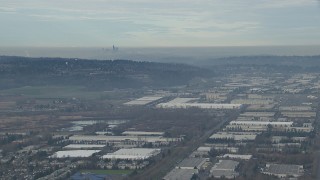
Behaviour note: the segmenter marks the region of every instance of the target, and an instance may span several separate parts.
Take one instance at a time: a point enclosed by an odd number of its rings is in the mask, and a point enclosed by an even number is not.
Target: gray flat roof
[[[266,169],[265,167],[264,172],[268,172],[274,174],[288,174],[288,175],[292,174],[297,175],[301,174],[302,169],[303,171],[303,166],[299,165],[295,165],[281,164],[267,164]]]
[[[225,176],[223,177],[230,178],[235,177],[239,175],[237,172],[229,170],[214,170],[210,173],[215,177],[220,177]]]
[[[211,169],[214,170],[233,170],[238,166],[239,162],[231,160],[221,160]]]
[[[185,159],[177,165],[179,166],[177,167],[196,167],[201,166],[205,161],[206,163],[206,159],[204,158],[187,158]]]
[[[174,169],[168,173],[163,179],[166,180],[189,180],[191,179],[193,175],[198,173],[198,170],[196,169]]]

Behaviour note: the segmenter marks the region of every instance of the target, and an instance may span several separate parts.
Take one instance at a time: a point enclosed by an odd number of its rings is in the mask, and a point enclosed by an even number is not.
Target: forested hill
[[[208,77],[213,75],[212,71],[197,67],[181,64],[158,63],[150,62],[141,62],[125,60],[86,60],[76,59],[54,58],[33,58],[4,56],[0,56],[0,89],[24,86],[49,85],[78,85],[85,86],[92,89],[129,88],[140,88],[145,86],[154,87],[163,87],[183,85],[188,83],[192,79],[198,77]]]

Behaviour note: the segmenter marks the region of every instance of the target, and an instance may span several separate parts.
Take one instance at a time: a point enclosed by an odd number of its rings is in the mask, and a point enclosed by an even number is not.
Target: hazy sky
[[[120,46],[142,47],[147,46],[233,46],[268,45],[311,45],[320,44],[320,4],[318,0],[0,0],[0,46],[56,46],[60,47],[73,46],[96,46],[109,47],[113,44]]]

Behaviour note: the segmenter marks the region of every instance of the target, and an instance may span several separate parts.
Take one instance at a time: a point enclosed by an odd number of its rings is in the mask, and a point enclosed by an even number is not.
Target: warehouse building
[[[211,109],[227,109],[225,110],[231,109],[229,110],[236,109],[240,109],[243,107],[242,104],[223,104],[205,103],[173,103],[167,102],[169,103],[161,103],[156,106],[159,108],[180,108],[184,109],[191,108]]]
[[[240,114],[240,116],[247,117],[273,117],[275,116],[275,112],[257,112],[253,111],[251,112],[247,112]]]
[[[202,169],[202,167],[207,161],[207,159],[205,158],[186,158],[177,165],[176,168],[181,169]]]
[[[284,111],[280,113],[285,117],[294,118],[312,118],[316,117],[316,112],[304,111],[299,111],[301,112],[295,111]]]
[[[242,141],[254,141],[257,135],[255,134],[237,134],[225,132],[220,132],[216,133],[209,137],[211,139],[216,139],[227,140],[231,139],[229,140]]]
[[[221,102],[227,100],[228,96],[228,93],[205,93],[206,100],[209,101],[217,101]]]
[[[202,147],[200,147],[196,150],[192,152],[192,154],[188,157],[206,157],[210,154],[209,153],[212,149],[212,147],[200,146]]]
[[[290,176],[294,177],[298,177],[303,175],[304,171],[303,166],[299,165],[295,165],[281,164],[266,164],[266,167],[262,169],[262,173],[264,174],[277,176],[277,177],[281,178],[290,177]]]
[[[113,153],[108,153],[108,154],[103,156],[102,158],[104,159],[121,160],[144,160],[148,159],[157,155],[161,152],[161,149],[137,148],[131,148],[129,149],[121,149]]]
[[[236,171],[237,166],[238,168],[239,162],[231,160],[219,160],[219,162],[214,165],[210,171],[212,177],[213,176],[215,178],[221,178],[223,177],[228,179],[232,179],[238,176],[240,174],[237,172]]]
[[[257,94],[249,94],[246,96],[250,99],[259,99],[266,100],[270,100],[274,99],[274,96],[263,95]]]
[[[291,127],[293,123],[294,122],[269,122],[253,121],[232,121],[231,120],[230,125],[238,125],[242,126],[240,125],[247,126],[266,126],[271,125],[273,127]]]
[[[265,122],[273,121],[274,119],[274,117],[266,117],[260,116],[262,117],[248,116],[240,116],[235,120],[238,121],[267,121]]]
[[[128,106],[137,105],[146,105],[159,100],[163,98],[162,96],[146,96],[132,101],[130,101],[126,103],[123,104],[125,105],[130,105]]]
[[[253,121],[231,121],[226,127],[226,129],[230,130],[234,130],[236,129],[244,131],[257,131],[261,132],[263,131],[267,131],[270,126],[271,126],[273,131],[288,131],[292,128],[293,122],[279,122]]]
[[[194,176],[194,175],[198,174],[198,170],[196,169],[177,169],[175,168],[167,174],[163,179],[164,180],[191,180]]]
[[[94,135],[76,135],[69,137],[69,139],[72,143],[81,144],[110,144],[114,145],[118,144],[137,145],[142,145],[146,143],[151,143],[155,145],[167,145],[173,142],[176,142],[181,141],[181,138],[167,138],[160,136],[142,136],[144,137],[138,136],[114,136]]]
[[[226,151],[232,153],[236,153],[240,150],[239,149],[238,147],[229,146],[228,144],[213,144],[207,143],[204,145],[208,146],[213,147],[211,148],[217,151]]]
[[[273,109],[275,106],[274,104],[267,104],[265,105],[249,105],[247,108],[247,110],[252,111],[264,111]]]
[[[164,134],[164,132],[153,132],[137,131],[125,131],[121,134],[127,136],[163,136]]]
[[[59,151],[55,153],[51,156],[49,157],[52,158],[70,158],[85,157],[89,157],[93,155],[95,153],[97,153],[101,151],[99,150],[72,150],[68,151]]]
[[[280,109],[278,110],[283,111],[310,111],[313,109],[309,106],[282,106],[278,108]]]
[[[219,158],[232,159],[237,159],[246,160],[250,160],[252,157],[252,155],[247,155],[233,154],[226,154],[222,156],[219,156]]]
[[[254,105],[264,105],[273,104],[273,101],[272,100],[268,100],[254,99],[235,99],[230,102],[233,104],[239,104]]]
[[[70,144],[62,148],[65,149],[101,149],[106,146],[104,145],[88,144]]]

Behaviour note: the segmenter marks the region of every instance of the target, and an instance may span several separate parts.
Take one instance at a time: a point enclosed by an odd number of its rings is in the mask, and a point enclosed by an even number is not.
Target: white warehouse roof
[[[100,152],[100,150],[72,150],[70,151],[59,151],[55,153],[51,156],[49,157],[52,158],[59,158],[76,157],[89,157],[93,155],[95,153]]]
[[[160,96],[146,96],[132,101],[130,101],[126,103],[123,104],[127,105],[145,105],[154,101],[156,101],[164,97]]]
[[[154,132],[138,131],[125,131],[121,134],[123,135],[127,135],[138,136],[156,136],[154,135],[160,136],[164,135],[164,132]]]
[[[95,135],[76,135],[69,137],[69,140],[74,141],[101,141],[110,142],[129,141],[136,141],[155,142],[170,142],[177,141],[180,139],[178,138],[166,138],[159,136],[145,136],[142,138],[138,136],[113,136]]]
[[[173,103],[167,102],[169,103],[161,103],[156,106],[159,108],[191,108],[193,107],[207,109],[240,109],[242,106],[242,104],[223,104],[205,103]]]
[[[251,141],[255,140],[255,139],[257,135],[255,134],[235,134],[224,132],[219,132],[214,134],[209,138],[212,139],[234,139],[236,141]]]
[[[222,156],[219,157],[226,158],[235,159],[239,159],[248,160],[252,158],[252,155],[247,155],[233,154],[226,154]]]
[[[68,145],[62,148],[67,149],[87,149],[98,148],[102,148],[106,146],[104,145],[88,144],[72,144]]]
[[[272,122],[256,121],[232,121],[228,124],[233,125],[245,125],[260,126],[265,126],[269,125],[269,124],[273,126],[277,125],[282,126],[292,126],[293,122]]]
[[[176,98],[172,100],[167,103],[187,103],[191,101],[195,101],[199,99],[200,98]]]
[[[147,159],[160,153],[162,151],[159,149],[139,148],[132,148],[130,149],[121,149],[113,153],[108,153],[108,154],[103,156],[103,159],[119,159],[136,160],[142,160]]]

